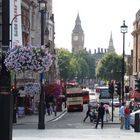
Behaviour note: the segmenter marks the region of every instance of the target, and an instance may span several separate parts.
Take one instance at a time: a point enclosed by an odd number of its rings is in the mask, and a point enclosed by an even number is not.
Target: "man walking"
[[[95,128],[97,129],[100,119],[101,119],[101,129],[103,129],[103,120],[105,112],[105,109],[102,102],[97,110],[98,114],[97,122]]]
[[[87,109],[86,115],[83,121],[84,123],[89,116],[90,118],[90,122],[92,122],[92,118],[91,120],[92,117],[90,113],[91,112],[91,108],[92,107],[88,106],[88,111]]]
[[[123,102],[119,110],[119,115],[121,123],[120,129],[123,129],[125,122],[125,103]]]

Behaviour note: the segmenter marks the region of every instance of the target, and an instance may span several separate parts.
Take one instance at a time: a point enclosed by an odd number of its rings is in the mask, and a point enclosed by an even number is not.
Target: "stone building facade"
[[[140,79],[140,8],[136,14],[136,17],[134,23],[133,21],[133,25],[134,29],[132,33],[133,39],[133,75],[132,73],[133,80],[132,78],[133,82],[133,88],[134,86],[134,80],[136,79]]]
[[[25,46],[28,44],[35,45],[41,44],[41,15],[39,11],[39,7],[38,0],[21,0],[21,19],[22,37],[22,41]],[[52,0],[46,0],[47,2],[47,9],[45,23],[45,29],[44,40],[44,44],[48,46],[49,50],[53,57],[53,63],[49,71],[50,72],[45,73],[44,76],[44,80],[50,81],[48,82],[50,83],[55,82],[58,76],[58,73],[56,69],[57,65],[57,60],[55,54],[54,35],[54,15],[52,12]],[[27,72],[23,73],[16,73],[16,82],[19,87],[23,85],[28,82],[39,82],[40,76],[39,74],[31,72]],[[0,0],[0,45],[1,47],[2,37],[2,22],[3,24],[2,17],[2,4],[4,0]],[[15,77],[14,74],[12,79],[14,79],[12,84],[15,84]],[[16,1],[16,0],[15,1],[13,0],[14,4]],[[11,1],[9,0],[9,4]]]

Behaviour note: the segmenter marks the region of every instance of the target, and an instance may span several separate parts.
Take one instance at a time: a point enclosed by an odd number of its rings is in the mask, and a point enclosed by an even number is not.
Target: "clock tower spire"
[[[84,47],[84,32],[81,26],[81,22],[80,17],[78,12],[77,17],[75,21],[75,26],[72,32],[72,51],[73,53],[78,52],[78,51],[83,49]]]

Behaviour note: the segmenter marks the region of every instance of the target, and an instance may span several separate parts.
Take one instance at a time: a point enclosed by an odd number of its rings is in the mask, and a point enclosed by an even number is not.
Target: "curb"
[[[104,122],[104,124],[121,124],[118,122]]]
[[[68,110],[66,109],[63,111],[58,115],[51,119],[45,122],[50,122],[58,118],[62,115]]]

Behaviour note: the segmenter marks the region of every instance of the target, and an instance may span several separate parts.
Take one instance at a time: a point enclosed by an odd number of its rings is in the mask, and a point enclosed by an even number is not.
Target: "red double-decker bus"
[[[79,111],[83,111],[83,101],[82,88],[77,84],[79,83],[74,82],[76,83],[70,82],[72,83],[67,83],[66,86],[66,100],[67,108],[68,112],[73,111],[77,111],[75,110]]]
[[[85,89],[83,89],[82,92],[83,98],[83,102],[84,104],[89,102],[89,91]]]

